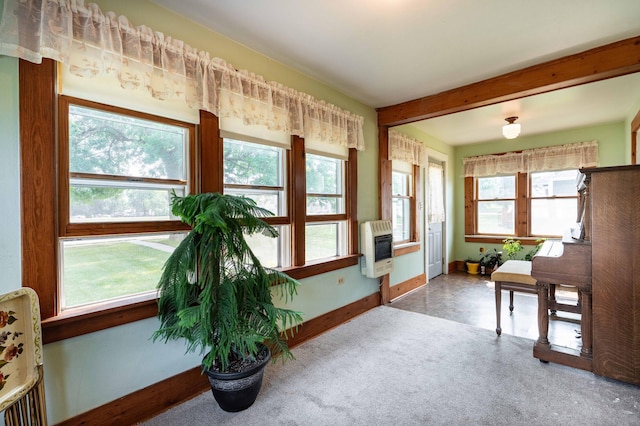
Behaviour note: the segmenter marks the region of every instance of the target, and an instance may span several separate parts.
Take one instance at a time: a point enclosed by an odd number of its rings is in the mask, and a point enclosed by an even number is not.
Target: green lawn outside
[[[170,253],[162,250],[141,245],[127,241],[111,241],[98,244],[71,246],[65,249],[64,264],[64,307],[71,307],[148,291],[154,290],[162,272],[162,268]],[[170,240],[163,239],[163,243]]]

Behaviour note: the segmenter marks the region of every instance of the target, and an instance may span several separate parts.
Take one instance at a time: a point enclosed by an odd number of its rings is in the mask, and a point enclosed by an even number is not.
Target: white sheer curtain
[[[597,166],[598,160],[598,146],[597,141],[585,142],[532,149],[519,152],[512,152],[500,155],[488,155],[463,158],[464,177],[494,176],[499,174],[526,173],[534,171],[544,171],[574,169]]]
[[[428,223],[436,223],[445,221],[444,194],[443,192],[444,188],[443,174],[444,170],[441,165],[433,163],[429,163],[428,168],[429,203],[428,204]]]
[[[184,43],[144,26],[133,27],[125,16],[116,16],[113,12],[103,13],[96,4],[86,3],[82,0],[5,0],[0,30],[0,54],[16,57],[40,64],[43,58],[50,58],[67,65],[73,74],[88,77],[105,74],[114,76],[125,89],[146,89],[156,99],[182,99],[191,108],[207,110],[219,116],[239,118],[247,125],[262,125],[271,130],[285,131],[301,137],[320,139],[333,144],[364,150],[363,124],[364,118],[277,83],[265,81],[262,77],[246,71],[239,71],[220,58],[211,58],[207,52],[198,51]]]
[[[424,144],[420,141],[403,134],[396,131],[389,131],[390,159],[402,161],[415,165],[424,166],[426,162],[426,153]]]

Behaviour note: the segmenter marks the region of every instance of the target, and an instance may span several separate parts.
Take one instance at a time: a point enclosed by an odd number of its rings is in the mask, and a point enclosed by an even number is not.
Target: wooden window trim
[[[187,171],[188,177],[186,181],[171,179],[143,178],[134,178],[138,181],[154,183],[170,183],[186,184],[195,181],[196,126],[191,124],[180,121],[127,109],[63,95],[58,95],[57,99],[58,115],[58,186],[57,197],[59,208],[59,237],[72,237],[112,235],[117,234],[170,232],[190,230],[190,228],[179,220],[108,222],[74,223],[70,222],[70,207],[69,203],[70,187],[69,178],[74,176],[125,181],[125,176],[99,175],[87,173],[71,173],[69,169],[69,141],[68,136],[70,106],[75,105],[111,113],[184,128],[189,131],[189,138],[187,142]]]
[[[544,236],[531,235],[531,193],[529,173],[517,173],[516,178],[515,221],[515,235],[485,235],[477,233],[477,182],[475,178],[471,177],[465,177],[464,183],[465,199],[465,242],[472,242],[502,244],[504,239],[510,237],[517,238],[525,245],[533,245],[537,244],[540,238],[547,238]],[[576,197],[553,197],[555,198],[578,198]],[[536,197],[536,199],[547,198],[553,198],[551,197]]]
[[[412,165],[410,188],[407,189],[410,191],[410,195],[406,195],[400,196],[392,194],[392,199],[407,199],[409,200],[410,219],[409,232],[409,240],[393,241],[394,251],[394,256],[398,256],[419,251],[420,246],[418,243],[417,248],[412,245],[420,242],[420,233],[418,208],[419,204],[418,199],[420,195],[421,186],[420,185],[420,166]]]
[[[39,296],[43,333],[43,340],[45,344],[157,316],[156,294],[149,293],[122,300],[102,303],[97,311],[95,307],[70,309],[61,314],[57,313],[58,299],[57,285],[58,269],[58,189],[56,112],[58,102],[56,90],[57,62],[45,58],[40,65],[19,59],[19,96],[21,183],[21,215],[22,277],[23,285],[34,289]],[[191,156],[196,176],[191,183],[191,192],[223,192],[223,169],[202,163],[201,158],[210,158],[213,164],[222,164],[222,142],[219,132],[219,120],[214,114],[200,110],[200,124],[196,130],[196,155]],[[357,189],[357,150],[350,149],[346,172],[347,213],[345,219],[349,225],[349,254],[332,259],[299,264],[283,270],[297,280],[357,265],[360,257],[358,252]],[[92,235],[97,230],[71,224],[74,233]],[[120,223],[116,225],[132,231],[146,231],[138,224]],[[154,232],[176,225],[172,223],[157,223],[152,223]],[[105,224],[99,231],[105,234],[115,233],[117,228]],[[270,223],[286,225],[289,218],[269,218]],[[304,159],[304,149],[296,152]],[[305,189],[305,181],[295,183]],[[304,230],[305,214],[300,219]],[[306,174],[303,167],[298,173]],[[290,188],[292,176],[288,176]],[[181,229],[187,230],[186,224]]]

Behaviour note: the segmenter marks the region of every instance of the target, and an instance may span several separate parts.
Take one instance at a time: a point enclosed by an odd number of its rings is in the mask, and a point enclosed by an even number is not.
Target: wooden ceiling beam
[[[576,54],[543,63],[436,94],[390,106],[378,108],[378,125],[390,127],[445,115],[570,87],[634,73],[640,71],[640,36],[631,38],[595,48]]]

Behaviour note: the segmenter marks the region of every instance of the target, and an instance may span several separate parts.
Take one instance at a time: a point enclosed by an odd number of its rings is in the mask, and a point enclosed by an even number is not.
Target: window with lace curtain
[[[420,168],[426,164],[425,148],[422,142],[396,131],[389,131],[390,157],[392,161],[392,208],[393,242],[397,245],[419,242],[418,207],[418,198],[420,194]]]
[[[498,243],[507,236],[533,240],[543,237],[559,237],[576,221],[578,197],[576,182],[578,168],[597,166],[597,141],[541,148],[509,153],[466,158],[463,160],[465,175],[465,241],[485,241],[492,238]]]

